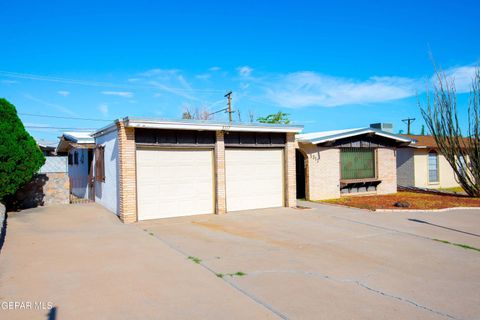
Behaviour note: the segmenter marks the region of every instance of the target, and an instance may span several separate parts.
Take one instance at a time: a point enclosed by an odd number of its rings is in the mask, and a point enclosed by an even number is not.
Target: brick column
[[[285,160],[285,207],[296,207],[297,204],[296,199],[296,174],[295,151],[295,133],[287,133],[286,135]]]
[[[119,191],[119,218],[125,223],[131,223],[137,221],[136,189],[136,152],[134,128],[125,127],[123,122],[119,121],[117,124],[118,132],[118,154],[119,176],[119,181],[118,185]]]
[[[215,167],[215,181],[216,199],[215,214],[226,214],[226,196],[225,173],[225,156],[224,131],[216,131],[216,138],[214,155]]]

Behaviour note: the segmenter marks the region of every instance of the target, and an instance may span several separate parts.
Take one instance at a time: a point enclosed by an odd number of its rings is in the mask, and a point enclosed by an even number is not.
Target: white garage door
[[[225,154],[226,172],[226,201],[227,211],[232,211],[273,207],[280,207],[284,205],[283,189],[284,173],[283,161],[284,153],[283,149],[227,149]]]
[[[142,220],[210,213],[214,213],[213,155],[211,150],[170,150],[148,149],[137,149],[137,197],[138,219]]]

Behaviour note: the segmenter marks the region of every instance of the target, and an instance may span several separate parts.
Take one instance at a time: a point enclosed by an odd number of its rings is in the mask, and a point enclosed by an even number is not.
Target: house
[[[459,187],[456,176],[452,168],[443,155],[439,152],[438,147],[433,136],[421,135],[404,135],[404,137],[414,140],[412,144],[407,147],[400,148],[398,151],[397,162],[398,185],[405,186],[411,186],[423,188],[446,188]]]
[[[397,147],[409,145],[412,140],[385,130],[391,128],[391,124],[374,124],[370,127],[309,133],[297,135],[296,169],[297,183],[297,197],[315,200],[338,198],[343,195],[380,194],[396,193],[397,189],[396,154]]]
[[[56,149],[58,142],[54,141],[50,141],[42,139],[38,139],[36,138],[37,145],[38,145],[45,157],[46,156],[57,156]]]
[[[287,206],[296,207],[295,166],[295,134],[302,130],[304,126],[286,125],[227,123],[193,120],[159,120],[125,117],[93,133],[95,141],[95,201],[115,213],[126,223],[141,220],[212,213],[221,214],[234,211],[250,209]]]
[[[68,159],[68,172],[70,183],[70,192],[73,197],[93,200],[94,195],[93,184],[93,154],[95,146],[95,141],[90,132],[64,132],[60,138],[56,151],[59,154],[63,153],[67,155]]]

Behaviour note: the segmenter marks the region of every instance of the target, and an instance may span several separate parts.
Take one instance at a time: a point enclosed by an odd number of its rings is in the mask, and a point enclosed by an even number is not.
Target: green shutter
[[[375,153],[374,149],[364,148],[342,148],[340,153],[341,167],[341,179],[346,180],[354,179],[358,179],[375,178]]]

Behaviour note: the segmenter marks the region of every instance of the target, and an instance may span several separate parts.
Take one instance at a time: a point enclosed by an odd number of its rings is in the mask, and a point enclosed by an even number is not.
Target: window
[[[95,150],[95,180],[100,182],[104,182],[105,180],[104,156],[104,146],[98,146]]]
[[[438,154],[435,151],[431,151],[428,155],[428,169],[429,177],[428,175],[429,180],[427,180],[431,183],[435,183],[439,182],[438,158]]]
[[[73,165],[73,156],[70,152],[68,155],[68,165]]]
[[[341,171],[341,180],[359,179],[376,178],[375,161],[375,150],[370,148],[342,148],[340,153]]]
[[[76,150],[74,153],[74,159],[73,161],[75,165],[78,165],[78,153]]]

